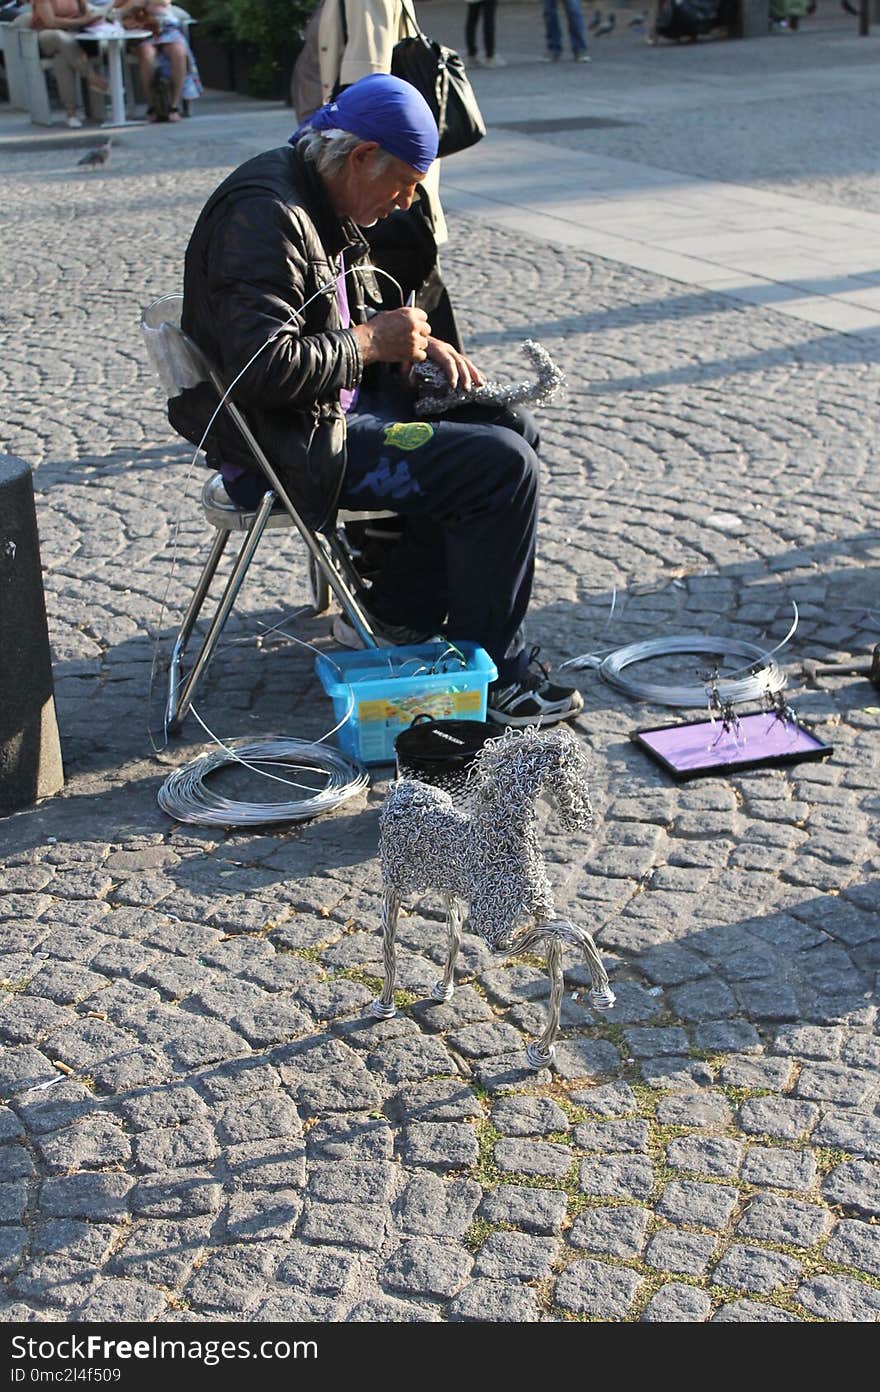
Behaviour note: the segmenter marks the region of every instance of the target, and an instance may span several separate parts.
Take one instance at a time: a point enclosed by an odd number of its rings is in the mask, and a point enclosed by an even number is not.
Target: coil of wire
[[[687,708],[704,708],[715,692],[722,703],[736,704],[761,699],[782,689],[786,683],[786,677],[773,658],[755,645],[742,640],[692,636],[679,636],[641,641],[619,648],[604,658],[598,665],[599,674],[608,683],[632,698],[669,706]],[[740,668],[746,675],[711,676],[699,684],[677,686],[641,681],[624,675],[625,669],[643,661],[682,653],[713,657],[719,666],[723,658],[745,658],[748,664]]]
[[[334,748],[304,740],[277,738],[221,748],[213,753],[196,759],[169,775],[159,790],[158,801],[161,809],[180,822],[227,827],[250,826],[303,821],[334,809],[368,787],[370,781],[364,768]],[[303,796],[291,800],[265,803],[248,802],[227,798],[207,784],[208,777],[223,767],[242,766],[302,790]],[[326,786],[317,790],[279,775],[263,773],[267,766],[283,767],[289,773],[296,770],[318,772],[326,778]]]

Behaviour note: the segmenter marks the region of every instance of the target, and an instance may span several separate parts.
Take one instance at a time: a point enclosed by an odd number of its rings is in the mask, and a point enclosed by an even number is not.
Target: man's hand
[[[452,389],[469,390],[473,387],[483,385],[485,380],[481,372],[468,358],[444,341],[434,338],[430,338],[427,346],[426,357],[442,369]]]
[[[425,312],[418,308],[407,307],[379,313],[365,324],[352,327],[361,348],[364,365],[376,362],[409,364],[427,359],[430,336],[430,327]]]

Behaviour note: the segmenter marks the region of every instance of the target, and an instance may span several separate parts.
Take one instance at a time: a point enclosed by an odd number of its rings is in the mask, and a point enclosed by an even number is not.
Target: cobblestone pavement
[[[240,107],[227,123],[125,133],[105,174],[79,171],[70,145],[0,154],[17,254],[1,272],[7,448],[34,464],[67,785],[64,794],[5,821],[0,932],[0,1236],[6,1320],[701,1321],[876,1321],[880,1307],[880,1137],[875,992],[880,955],[877,823],[879,695],[865,680],[810,678],[803,664],[831,651],[863,656],[878,637],[877,346],[533,239],[457,219],[444,263],[476,358],[520,376],[519,340],[535,334],[566,370],[569,395],[544,415],[545,502],[531,635],[554,660],[682,629],[778,643],[798,602],[800,627],[781,656],[798,711],[835,745],[829,761],[674,786],[628,740],[631,730],[667,719],[669,711],[633,704],[585,671],[579,736],[594,751],[595,834],[562,837],[550,817],[546,842],[561,906],[598,934],[619,998],[611,1016],[595,1017],[584,1003],[584,969],[571,959],[556,1070],[527,1071],[523,1046],[544,1023],[546,980],[534,959],[498,963],[468,934],[458,991],[446,1006],[424,1001],[444,948],[439,904],[414,905],[401,925],[400,1014],[384,1024],[365,1016],[381,975],[375,817],[385,784],[331,816],[290,830],[228,834],[172,824],[154,795],[167,770],[204,746],[196,721],[156,759],[149,750],[147,696],[157,630],[166,644],[206,541],[194,504],[204,475],[170,433],[135,330],[140,304],[176,285],[184,242],[203,198],[233,163],[285,120]],[[199,700],[199,715],[222,736],[322,733],[331,717],[307,652],[260,632],[306,602],[302,554],[288,538],[259,558]],[[327,621],[300,612],[286,627],[326,648]]]

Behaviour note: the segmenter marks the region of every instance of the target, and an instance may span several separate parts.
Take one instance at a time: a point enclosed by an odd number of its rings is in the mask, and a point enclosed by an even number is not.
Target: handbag
[[[486,127],[462,59],[457,52],[429,39],[423,34],[409,5],[404,2],[403,11],[416,34],[399,40],[392,52],[391,73],[413,85],[426,100],[437,122],[439,137],[438,153],[441,157],[461,151],[477,143],[486,133]]]

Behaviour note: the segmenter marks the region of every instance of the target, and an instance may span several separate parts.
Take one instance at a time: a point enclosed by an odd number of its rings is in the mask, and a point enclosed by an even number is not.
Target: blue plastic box
[[[487,686],[497,678],[497,669],[485,650],[469,641],[454,644],[466,661],[465,667],[451,646],[439,641],[390,648],[370,649],[318,656],[314,667],[324,689],[333,700],[335,721],[342,721],[351,706],[351,714],[337,732],[338,743],[345,752],[367,765],[395,762],[395,737],[410,725],[416,715],[424,713],[438,719],[486,720]]]

